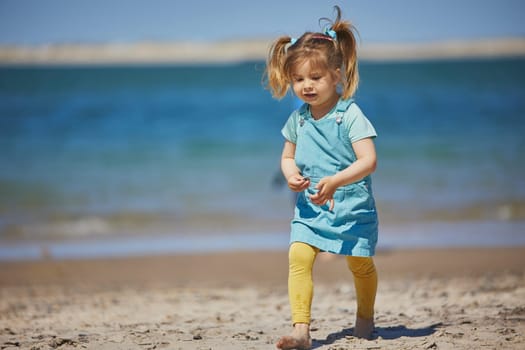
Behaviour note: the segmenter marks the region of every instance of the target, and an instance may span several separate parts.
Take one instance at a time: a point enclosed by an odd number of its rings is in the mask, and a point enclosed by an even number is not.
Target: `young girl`
[[[370,339],[374,325],[374,307],[377,285],[377,274],[372,258],[377,240],[378,222],[375,204],[372,194],[370,174],[376,169],[376,154],[373,139],[377,136],[374,128],[351,98],[357,88],[358,76],[354,27],[348,22],[342,21],[340,9],[336,6],[337,18],[325,33],[306,33],[296,40],[286,36],[276,40],[271,48],[265,78],[274,97],[283,98],[291,86],[296,96],[305,103],[291,114],[282,131],[285,141],[281,163],[282,171],[290,189],[298,193],[294,217],[291,223],[291,235],[289,251],[289,299],[292,313],[293,329],[291,335],[280,338],[277,344],[278,349],[308,349],[312,346],[309,331],[311,305],[313,294],[312,267],[318,253],[324,251],[346,256],[346,262],[354,278],[357,301],[357,312],[353,336]]]

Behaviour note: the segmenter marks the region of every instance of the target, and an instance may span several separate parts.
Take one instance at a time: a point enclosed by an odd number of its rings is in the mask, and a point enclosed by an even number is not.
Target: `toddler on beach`
[[[310,349],[312,344],[310,335],[311,307],[313,292],[312,269],[315,259],[320,252],[329,252],[345,256],[348,267],[353,274],[357,300],[357,312],[353,335],[360,338],[371,338],[374,326],[374,306],[377,287],[377,275],[373,260],[378,233],[378,219],[372,191],[370,174],[376,169],[376,153],[373,140],[376,136],[375,129],[351,97],[357,89],[358,79],[355,29],[349,22],[342,20],[340,8],[336,6],[336,20],[322,33],[307,32],[297,39],[285,36],[279,38],[271,45],[265,76],[268,87],[274,97],[279,99],[285,96],[290,88],[305,103],[290,115],[282,131],[285,140],[281,161],[281,168],[289,188],[298,193],[294,217],[291,223],[291,234],[289,252],[289,273],[288,286],[293,326],[291,334],[280,338],[276,345],[280,349]]]

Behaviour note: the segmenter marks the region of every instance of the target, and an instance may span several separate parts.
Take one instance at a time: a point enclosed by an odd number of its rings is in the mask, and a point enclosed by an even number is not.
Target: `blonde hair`
[[[314,66],[324,69],[341,70],[342,82],[342,97],[346,99],[352,96],[357,89],[359,78],[357,63],[357,42],[354,33],[358,31],[350,22],[341,20],[341,9],[336,5],[334,8],[337,14],[336,19],[332,22],[325,18],[320,19],[329,21],[331,25],[327,33],[318,33],[306,32],[298,39],[292,43],[292,38],[288,36],[279,37],[271,46],[268,57],[265,74],[265,82],[273,97],[280,99],[284,97],[290,88],[293,69],[299,64],[307,60]],[[335,39],[329,34],[335,33]]]

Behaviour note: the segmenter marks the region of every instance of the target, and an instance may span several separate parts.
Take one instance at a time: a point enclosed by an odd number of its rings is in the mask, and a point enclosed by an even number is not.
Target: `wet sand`
[[[222,254],[137,257],[113,259],[6,262],[0,262],[0,349],[273,349],[277,339],[291,330],[286,288],[287,252],[235,252]],[[380,251],[376,258],[380,281],[376,306],[376,329],[373,340],[355,339],[352,334],[355,311],[355,298],[352,279],[341,257],[321,255],[315,267],[314,275],[316,285],[313,307],[312,335],[314,349],[525,349],[525,247],[512,248],[472,248]]]

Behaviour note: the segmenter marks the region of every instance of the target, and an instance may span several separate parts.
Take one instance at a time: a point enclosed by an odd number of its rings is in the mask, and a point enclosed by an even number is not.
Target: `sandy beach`
[[[214,42],[146,42],[124,43],[100,43],[54,44],[31,46],[0,46],[0,65],[103,65],[126,64],[130,65],[153,64],[219,64],[265,60],[270,46],[273,39],[253,38],[249,40],[230,40]],[[361,43],[358,51],[360,59],[367,61],[396,61],[483,58],[512,57],[525,57],[525,38],[500,38],[496,39],[462,40],[416,43]]]
[[[252,253],[241,252],[201,255],[156,256],[87,260],[48,260],[0,263],[0,349],[273,349],[275,341],[291,329],[286,287],[287,256],[285,251]],[[355,298],[351,276],[340,257],[321,255],[314,270],[316,285],[313,307],[312,335],[314,349],[523,349],[525,345],[525,247],[513,248],[474,248],[380,251],[375,259],[380,278],[376,309],[376,329],[372,341],[352,338],[355,309]]]

